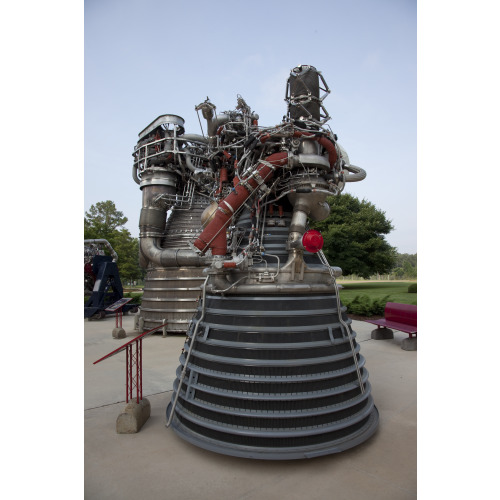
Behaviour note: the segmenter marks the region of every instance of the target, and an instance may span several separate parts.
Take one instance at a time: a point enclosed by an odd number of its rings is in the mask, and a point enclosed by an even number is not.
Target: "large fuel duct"
[[[200,174],[189,170],[185,165],[193,166],[187,145],[192,144],[195,150],[198,144],[204,145],[207,141],[201,136],[184,134],[184,119],[175,115],[162,115],[139,133],[139,141],[134,152],[133,178],[140,186],[142,193],[142,206],[140,220],[140,264],[146,271],[146,275],[139,322],[142,330],[148,330],[166,322],[168,333],[185,333],[196,309],[200,294],[200,286],[204,281],[203,268],[210,260],[201,258],[189,248],[188,241],[199,231],[201,215],[210,202],[207,193],[203,196],[194,188],[201,178]],[[178,148],[182,149],[184,164],[179,157]]]
[[[282,123],[274,127],[260,127],[257,116],[239,95],[236,109],[217,114],[215,106],[207,99],[196,107],[207,121],[208,137],[185,133],[179,117],[164,119],[160,126],[149,125],[135,151],[134,175],[143,192],[143,211],[141,215],[141,260],[148,268],[151,283],[154,272],[166,274],[173,281],[181,279],[186,266],[198,274],[200,296],[187,329],[187,337],[178,368],[172,399],[166,411],[167,423],[182,438],[202,448],[229,455],[273,460],[308,458],[342,451],[365,441],[377,430],[378,418],[363,356],[340,298],[336,281],[342,270],[330,266],[321,250],[322,236],[309,228],[309,221],[324,220],[329,214],[328,196],[340,195],[346,182],[363,180],[365,171],[351,164],[346,153],[337,142],[337,136],[323,126],[329,118],[322,102],[330,91],[321,74],[313,66],[300,66],[292,70],[287,85],[288,112]],[[196,229],[184,223],[175,232],[172,217],[179,205],[198,199],[206,202]],[[167,281],[157,280],[158,288],[169,288]],[[183,303],[171,304],[171,309],[183,309]]]

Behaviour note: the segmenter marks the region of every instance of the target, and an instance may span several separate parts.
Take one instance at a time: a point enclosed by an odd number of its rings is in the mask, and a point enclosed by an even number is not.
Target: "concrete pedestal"
[[[417,349],[417,340],[416,336],[411,338],[407,338],[402,341],[401,346],[402,349],[408,351],[416,351]]]
[[[116,432],[120,434],[124,434],[137,433],[148,419],[151,413],[151,409],[150,402],[145,397],[138,403],[134,400],[127,404],[123,412],[118,417],[116,423]]]
[[[394,337],[393,331],[391,329],[384,327],[380,328],[378,328],[372,331],[371,334],[371,338],[375,340],[382,340],[393,339]]]
[[[115,327],[112,332],[113,339],[114,338],[116,338],[121,339],[126,337],[126,333],[124,329],[120,327]]]

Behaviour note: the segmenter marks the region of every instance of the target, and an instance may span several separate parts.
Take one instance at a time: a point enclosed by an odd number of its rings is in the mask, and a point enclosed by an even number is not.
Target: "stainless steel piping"
[[[191,155],[187,152],[188,150],[187,149],[184,151],[185,155],[186,164],[189,170],[193,172],[196,175],[202,173],[206,173],[210,170],[206,169],[200,168],[194,166],[192,162]]]
[[[354,172],[351,174],[344,174],[344,178],[345,182],[357,182],[362,180],[365,179],[366,175],[366,171],[363,169],[359,167],[349,164],[351,165],[344,165],[344,170],[346,170],[350,172]]]
[[[198,134],[184,134],[182,135],[177,137],[176,140],[179,141],[199,142],[204,144],[208,144],[208,138]]]
[[[170,426],[175,412],[175,408],[182,388],[182,383],[185,377],[187,370],[188,364],[191,354],[196,338],[198,330],[200,324],[204,318],[206,309],[206,286],[209,278],[208,275],[204,282],[201,286],[202,290],[202,309],[200,317],[197,322],[191,338],[191,342],[182,372],[179,379],[179,382],[174,401],[173,401],[169,418],[166,424],[167,429]]]
[[[167,195],[176,196],[176,174],[163,169],[156,168],[145,172],[141,181],[141,188],[143,192],[143,206],[141,210],[140,225],[140,245],[141,265],[148,266],[146,260],[164,267],[172,267],[191,266],[200,267],[209,264],[210,260],[206,258],[201,258],[194,250],[174,248],[161,248],[158,240],[164,236],[166,217],[168,207],[157,202],[162,196]]]
[[[361,393],[364,394],[365,390],[357,357],[356,349],[355,349],[351,333],[350,326],[342,319],[341,304],[339,290],[334,271],[330,266],[327,259],[322,250],[321,249],[318,253],[323,264],[328,267],[330,274],[332,278],[335,289],[336,301],[338,317],[339,321],[343,327],[346,332],[348,336],[349,341],[359,383]]]
[[[139,185],[140,185],[140,180],[138,177],[138,163],[134,163],[133,167],[132,168],[132,176],[134,181]]]
[[[114,250],[109,242],[105,239],[87,239],[83,241],[85,242],[83,243],[96,244],[104,244],[108,249],[112,255],[113,259],[113,262],[117,262],[118,256]]]
[[[158,246],[158,238],[150,237],[142,237],[140,240],[140,251],[147,259],[163,267],[173,267],[190,266],[201,267],[210,264],[211,260],[211,257],[202,257],[192,250],[184,249],[164,249]]]

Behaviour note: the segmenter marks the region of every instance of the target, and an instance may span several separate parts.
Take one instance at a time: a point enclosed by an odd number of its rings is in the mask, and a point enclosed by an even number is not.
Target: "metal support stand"
[[[122,311],[122,307],[121,307],[115,311],[115,320],[116,328],[122,328],[122,317],[123,313]]]
[[[138,403],[143,398],[142,387],[142,338],[134,341],[135,345],[135,355],[133,351],[133,344],[129,343],[126,348],[126,401],[127,403],[133,399],[133,390],[136,389],[136,402]]]
[[[114,338],[126,338],[126,333],[122,326],[123,306],[132,300],[131,298],[123,298],[106,308],[105,311],[110,312],[115,312],[115,327],[113,330],[112,334]]]

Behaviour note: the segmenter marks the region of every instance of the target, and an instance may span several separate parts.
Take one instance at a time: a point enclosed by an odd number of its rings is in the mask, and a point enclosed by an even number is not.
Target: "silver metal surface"
[[[113,258],[112,262],[116,262],[118,260],[118,256],[116,252],[114,250],[109,242],[105,239],[88,239],[84,240],[84,245],[94,245],[98,246],[103,245],[109,250]]]
[[[142,139],[154,130],[159,127],[163,125],[175,125],[179,127],[184,127],[184,119],[180,116],[169,114],[159,116],[159,117],[154,120],[146,127],[139,133],[139,139]]]

